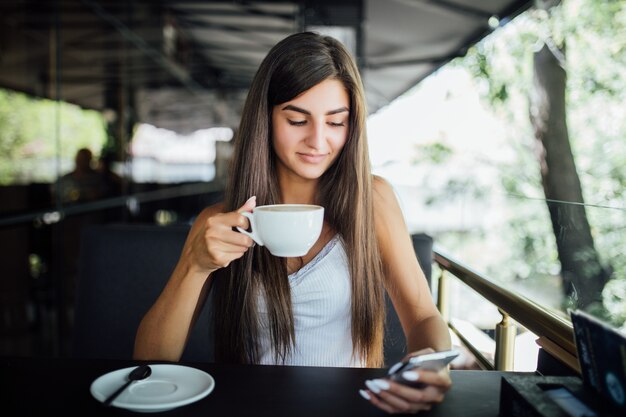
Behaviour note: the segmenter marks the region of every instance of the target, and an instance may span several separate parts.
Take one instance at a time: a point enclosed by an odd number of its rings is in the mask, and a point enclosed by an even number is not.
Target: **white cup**
[[[323,226],[324,208],[316,205],[294,204],[276,204],[256,207],[252,213],[248,212],[241,213],[250,220],[251,233],[237,226],[240,232],[250,237],[259,245],[266,246],[272,255],[280,257],[294,257],[306,255],[319,237]]]

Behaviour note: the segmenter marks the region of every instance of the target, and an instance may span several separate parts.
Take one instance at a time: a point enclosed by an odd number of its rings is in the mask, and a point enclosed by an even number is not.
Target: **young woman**
[[[141,322],[135,342],[135,359],[179,361],[196,316],[212,291],[216,360],[229,362],[271,364],[379,367],[383,365],[384,291],[389,292],[406,336],[409,352],[449,349],[449,332],[433,302],[428,285],[418,263],[395,194],[387,182],[371,175],[365,128],[367,114],[361,79],[352,57],[337,40],[312,33],[299,33],[282,40],[268,53],[255,76],[244,107],[224,203],[205,209],[194,222],[177,266],[163,292]],[[319,240],[303,258],[277,258],[234,228],[249,226],[243,211],[253,211],[255,206],[279,203],[319,204],[325,208],[325,222]],[[438,373],[423,371],[410,376],[428,385],[420,389],[386,380],[365,381],[369,390],[361,390],[361,395],[386,412],[417,412],[441,401],[451,382],[446,370]]]

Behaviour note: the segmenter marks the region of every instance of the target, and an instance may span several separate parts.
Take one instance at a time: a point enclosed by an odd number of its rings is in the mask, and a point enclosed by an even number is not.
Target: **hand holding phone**
[[[437,372],[446,366],[461,353],[457,350],[453,349],[451,350],[436,352],[413,356],[408,358],[403,361],[396,364],[391,367],[388,372],[388,377],[393,380],[404,383],[413,383],[401,377],[404,372],[416,369],[423,369]]]

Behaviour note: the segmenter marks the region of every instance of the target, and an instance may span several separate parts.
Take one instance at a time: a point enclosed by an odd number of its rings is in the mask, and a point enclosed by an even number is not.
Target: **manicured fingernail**
[[[390,388],[390,384],[386,381],[382,379],[376,379],[371,381],[381,389],[383,390],[387,390]]]
[[[371,398],[369,394],[364,390],[360,389],[362,390],[359,390],[359,394],[365,399],[369,401]]]
[[[380,389],[375,383],[370,380],[366,380],[365,383],[366,385],[370,390],[371,391],[377,394],[379,394],[381,390]]]
[[[253,196],[249,198],[244,204],[244,205],[254,200],[256,200],[256,196]]]
[[[407,371],[403,373],[402,372],[402,376],[405,380],[412,381],[416,381],[419,379],[419,375],[417,372],[413,371]]]
[[[393,374],[395,372],[402,366],[402,362],[399,362],[395,364],[389,369],[388,374],[389,375]]]

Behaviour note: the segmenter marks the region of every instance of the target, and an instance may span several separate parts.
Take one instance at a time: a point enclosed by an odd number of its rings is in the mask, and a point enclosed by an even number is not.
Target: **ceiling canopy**
[[[261,60],[275,43],[292,33],[304,30],[316,30],[337,36],[352,50],[361,68],[370,112],[374,112],[406,91],[449,60],[464,55],[468,47],[531,5],[531,1],[503,0],[404,0],[264,1],[242,0],[229,1],[171,0],[7,0],[0,3],[0,86],[26,92],[35,96],[58,98],[91,109],[138,107],[139,118],[150,118],[158,108],[162,117],[181,118],[196,103],[219,100],[234,105],[240,102]]]

